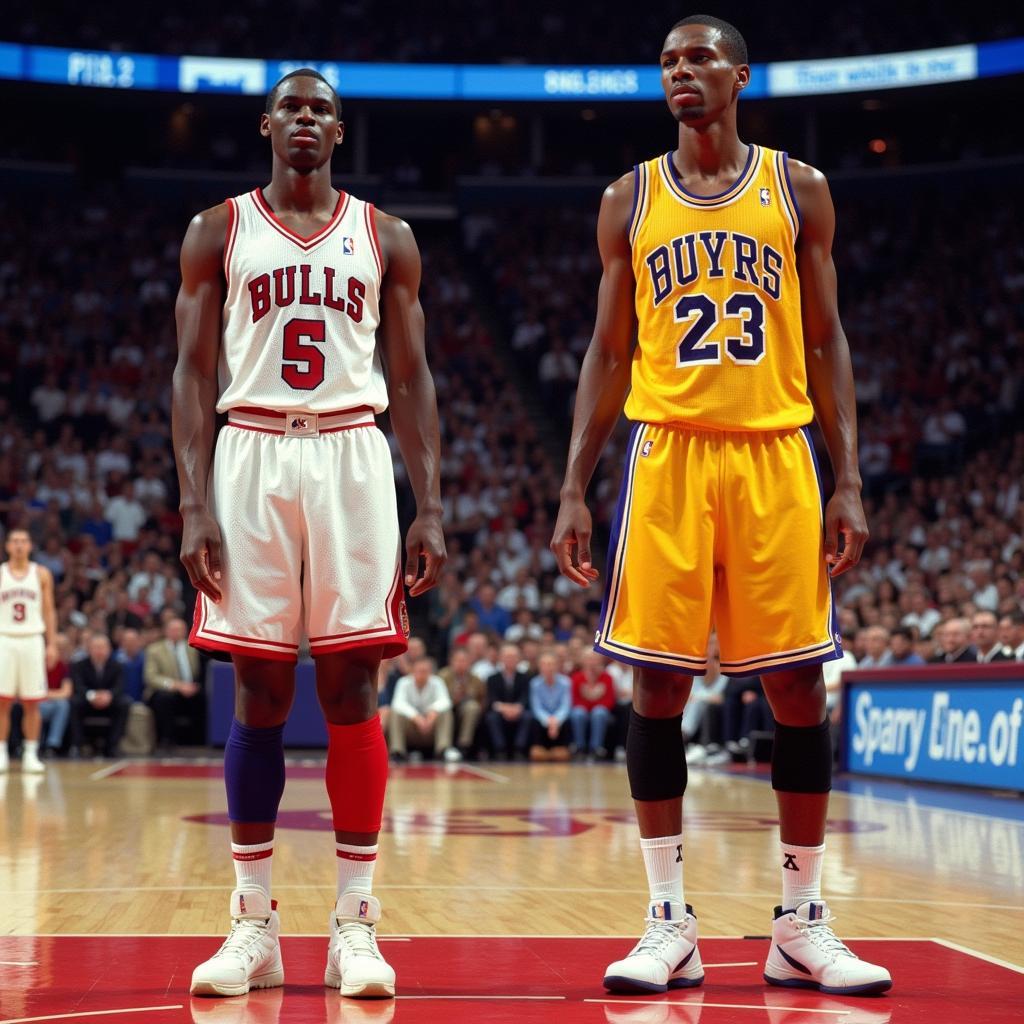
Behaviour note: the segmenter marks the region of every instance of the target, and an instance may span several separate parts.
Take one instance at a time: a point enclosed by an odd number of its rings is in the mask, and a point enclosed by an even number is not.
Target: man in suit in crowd
[[[532,717],[529,711],[530,693],[530,675],[519,670],[520,650],[516,644],[504,644],[500,650],[499,661],[500,668],[487,679],[487,710],[485,718],[494,753],[498,757],[514,755],[525,758],[530,739],[530,728]]]
[[[175,722],[178,715],[187,715],[191,721],[190,738],[194,739],[202,718],[202,694],[199,653],[187,643],[188,626],[181,618],[171,618],[165,623],[163,639],[154,642],[146,648],[145,657],[143,699],[153,712],[155,722],[158,751],[173,749],[175,742]]]
[[[979,610],[972,616],[970,636],[976,651],[976,658],[979,663],[992,663],[1014,661],[1013,651],[999,642],[998,637],[998,621],[996,616],[993,612],[986,610]]]
[[[977,663],[977,649],[969,644],[970,630],[970,623],[964,618],[955,618],[947,621],[935,629],[940,649],[939,653],[931,659],[931,663]]]
[[[122,666],[113,658],[110,641],[105,634],[95,633],[89,640],[86,658],[73,662],[70,671],[73,687],[71,724],[72,746],[77,749],[81,748],[84,736],[84,723],[86,718],[106,718],[108,722],[104,746],[104,757],[116,757],[126,722],[131,700],[123,693]]]

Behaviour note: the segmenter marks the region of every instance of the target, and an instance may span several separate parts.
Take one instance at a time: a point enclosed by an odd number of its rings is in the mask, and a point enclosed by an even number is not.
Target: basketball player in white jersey
[[[200,995],[235,995],[283,984],[278,917],[270,893],[275,821],[284,783],[282,731],[294,694],[294,668],[301,636],[308,637],[328,731],[327,788],[332,807],[338,880],[324,982],[348,996],[394,996],[395,975],[378,950],[374,933],[381,906],[371,891],[389,760],[376,705],[378,665],[406,649],[408,632],[403,583],[414,597],[433,587],[446,557],[441,527],[438,420],[434,384],[425,359],[419,252],[408,225],[331,186],[330,159],[344,132],[338,95],[319,73],[304,68],[285,77],[271,90],[259,129],[274,151],[271,183],[196,216],[189,228],[181,251],[182,284],[177,303],[179,354],[173,385],[173,429],[184,521],[182,561],[199,593],[190,642],[233,659],[236,681],[235,719],[225,748],[225,776],[236,884],[231,900],[232,931],[219,951],[194,971],[191,992]],[[387,407],[414,491],[418,514],[408,531],[403,581],[393,471],[388,445],[373,418]],[[216,412],[227,416],[213,455]]]
[[[41,719],[38,705],[47,695],[47,669],[56,663],[56,618],[53,577],[49,569],[30,560],[31,538],[26,530],[19,528],[10,530],[5,545],[8,560],[0,565],[0,774],[9,768],[8,742],[11,707],[17,699],[23,708],[22,729],[24,739],[21,766],[23,772],[40,773],[46,769],[38,754]]]

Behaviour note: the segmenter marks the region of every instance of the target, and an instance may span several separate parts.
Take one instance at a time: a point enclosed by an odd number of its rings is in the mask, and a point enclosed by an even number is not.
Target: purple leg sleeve
[[[229,815],[230,821],[245,823],[275,822],[285,783],[285,771],[283,741],[283,725],[270,728],[252,728],[233,719],[225,748],[224,769]]]

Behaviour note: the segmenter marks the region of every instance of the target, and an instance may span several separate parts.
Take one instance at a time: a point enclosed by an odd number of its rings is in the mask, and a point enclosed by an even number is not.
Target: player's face
[[[5,547],[8,557],[15,561],[23,561],[27,559],[31,551],[31,542],[28,535],[20,531],[14,533],[9,536],[6,542]]]
[[[681,123],[698,127],[715,121],[732,102],[749,80],[749,65],[732,65],[722,46],[720,30],[708,26],[686,25],[673,30],[665,40],[661,57],[662,85],[671,114]]]
[[[260,128],[261,134],[270,139],[275,154],[285,163],[298,170],[311,170],[322,166],[330,160],[334,147],[342,142],[345,126],[339,121],[331,88],[316,78],[296,77],[286,81],[279,90],[270,113],[262,115]]]

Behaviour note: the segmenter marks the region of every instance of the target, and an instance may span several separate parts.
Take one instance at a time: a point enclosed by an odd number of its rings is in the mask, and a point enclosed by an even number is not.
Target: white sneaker
[[[643,937],[624,959],[610,964],[606,970],[603,982],[606,989],[612,992],[664,992],[670,989],[699,986],[705,978],[697,944],[697,923],[691,907],[674,901],[651,903]]]
[[[39,758],[37,753],[28,751],[22,753],[21,764],[21,770],[25,773],[40,774],[45,773],[46,769],[44,762]]]
[[[252,989],[273,988],[284,984],[284,976],[279,937],[280,925],[275,903],[261,886],[254,885],[235,889],[231,895],[232,928],[217,954],[194,969],[190,990],[193,995],[212,996],[231,996],[244,995]]]
[[[458,748],[453,746],[448,748],[444,752],[444,760],[448,763],[456,763],[461,762],[463,758],[462,754]]]
[[[781,907],[776,907],[772,930],[772,941],[764,972],[764,979],[772,985],[799,988],[813,988],[825,993],[841,995],[864,995],[885,992],[892,986],[891,976],[885,968],[861,960],[837,938],[830,925],[834,918],[825,902],[816,900],[803,903],[794,910],[784,912]]]
[[[339,988],[342,995],[357,998],[380,998],[395,997],[395,972],[382,956],[376,943],[376,925],[380,918],[381,910],[379,901],[370,894],[348,891],[339,897],[329,922],[331,933],[324,984],[333,988]]]

